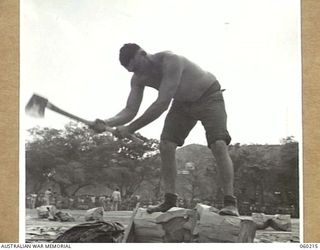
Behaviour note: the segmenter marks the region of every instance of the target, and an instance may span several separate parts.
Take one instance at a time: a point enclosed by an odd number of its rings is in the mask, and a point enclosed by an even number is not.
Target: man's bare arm
[[[126,107],[116,115],[113,117],[105,120],[105,121],[108,125],[109,126],[117,126],[125,124],[131,121],[136,115],[138,111],[142,101],[144,89],[143,85],[138,83],[138,81],[137,77],[133,76],[131,82],[131,90],[129,96],[127,100]]]
[[[176,92],[179,85],[181,76],[183,69],[183,64],[181,60],[178,56],[174,55],[168,55],[165,59],[162,79],[157,100],[145,111],[143,115],[134,121],[130,124],[128,126],[130,133],[134,133],[134,132],[150,123],[159,117],[168,107],[170,103]]]

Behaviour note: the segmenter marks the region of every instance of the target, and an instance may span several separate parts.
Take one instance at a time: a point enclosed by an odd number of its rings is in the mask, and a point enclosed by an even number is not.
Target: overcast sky
[[[204,69],[213,73],[226,90],[224,93],[228,115],[228,127],[234,143],[255,143],[270,144],[279,143],[280,139],[289,136],[301,137],[301,77],[300,36],[300,1],[296,0],[169,0],[154,1],[148,0],[29,0],[21,2],[21,125],[24,130],[37,125],[61,128],[71,120],[47,110],[45,119],[28,118],[24,113],[24,106],[34,92],[46,97],[54,104],[70,112],[89,120],[110,118],[124,108],[129,91],[131,74],[122,67],[118,60],[119,49],[124,43],[135,42],[151,53],[167,50],[186,56]],[[159,138],[162,129],[165,113],[159,119],[139,131],[144,137]],[[195,143],[206,144],[204,130],[199,122],[187,139],[186,144]],[[157,92],[152,89],[146,89],[139,115],[157,98]]]

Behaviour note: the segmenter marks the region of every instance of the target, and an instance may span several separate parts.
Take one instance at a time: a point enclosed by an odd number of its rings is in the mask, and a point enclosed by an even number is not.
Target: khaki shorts
[[[173,142],[179,146],[183,146],[185,140],[192,128],[196,125],[197,121],[200,121],[205,128],[208,147],[217,140],[224,140],[228,146],[232,140],[227,130],[227,117],[223,95],[221,90],[216,90],[212,88],[209,88],[200,99],[195,102],[179,102],[174,100],[166,118],[163,130],[161,136],[161,140],[165,140]]]

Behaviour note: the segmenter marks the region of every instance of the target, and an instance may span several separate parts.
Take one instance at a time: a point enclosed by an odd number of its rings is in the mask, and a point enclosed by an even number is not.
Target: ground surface
[[[36,209],[26,209],[26,242],[50,242],[55,239],[62,233],[73,226],[86,222],[84,218],[85,216],[86,210],[61,210],[64,212],[68,212],[75,218],[75,222],[64,222],[50,221],[47,219],[40,219],[38,218]],[[259,243],[260,242],[266,243],[267,242],[299,242],[299,219],[292,219],[292,228],[291,232],[281,232],[268,228],[265,230],[258,230],[256,233],[255,242]],[[122,223],[125,227],[128,225],[129,221],[132,211],[109,211],[104,213],[103,220],[108,221],[116,221]]]

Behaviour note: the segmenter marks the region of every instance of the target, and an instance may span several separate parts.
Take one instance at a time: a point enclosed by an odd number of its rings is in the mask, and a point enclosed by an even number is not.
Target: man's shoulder
[[[172,51],[169,50],[158,52],[152,55],[156,58],[165,56],[169,55],[173,55],[174,53]]]
[[[180,68],[185,66],[187,61],[188,61],[184,56],[174,53],[170,51],[164,51],[158,53],[158,61],[161,62],[161,66],[162,70],[172,69],[173,65],[174,66],[180,67]]]
[[[157,52],[159,53],[153,54],[154,58],[154,60],[159,61],[157,62],[172,58],[182,58],[180,59],[184,58],[184,57],[171,51],[167,50],[168,51]]]

